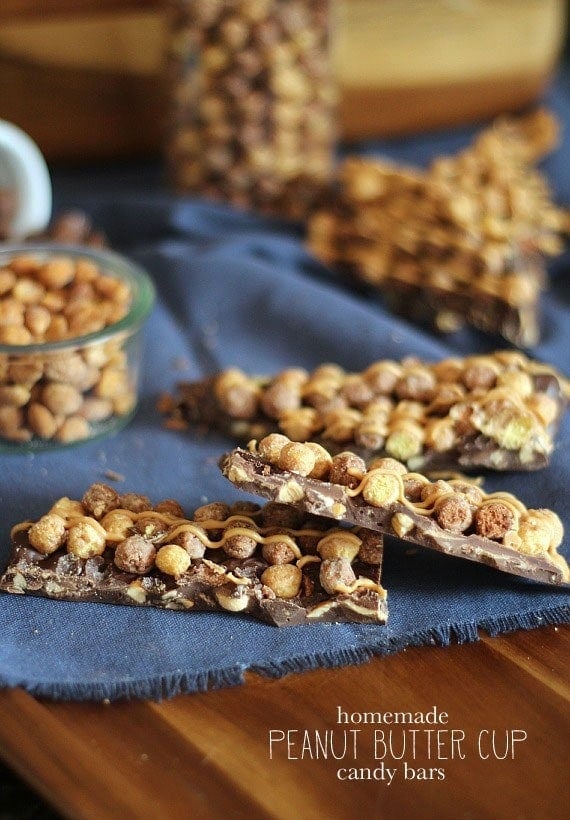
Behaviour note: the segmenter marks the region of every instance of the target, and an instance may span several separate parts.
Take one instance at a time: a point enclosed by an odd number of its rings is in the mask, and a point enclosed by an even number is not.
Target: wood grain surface
[[[126,11],[137,11],[149,9],[165,8],[169,0],[82,0],[78,4],[78,0],[27,0],[3,0],[0,4],[0,20],[33,19],[41,18],[45,19],[54,16],[71,16],[107,13],[120,13]]]
[[[537,100],[555,73],[565,31],[565,0],[499,0],[471,5],[440,0],[412,4],[391,0],[336,0],[331,31],[331,60],[339,85],[338,130],[340,138],[347,141],[398,135],[477,122],[507,111],[515,112]],[[32,137],[50,162],[79,162],[162,157],[171,110],[171,82],[166,67],[171,0],[18,0],[0,0],[0,94],[3,118],[16,123]]]
[[[362,817],[393,819],[557,820],[567,816],[564,794],[570,738],[568,670],[570,628],[551,626],[496,638],[483,637],[477,644],[416,648],[356,666],[290,675],[276,681],[250,675],[244,686],[173,698],[164,702],[62,703],[39,701],[19,689],[0,691],[0,756],[66,818],[170,818],[273,818],[311,820]],[[409,712],[438,717],[436,724],[389,724],[385,712]],[[390,785],[387,781],[387,767],[396,771]],[[432,769],[432,780],[417,778]],[[359,779],[343,779],[356,772]]]

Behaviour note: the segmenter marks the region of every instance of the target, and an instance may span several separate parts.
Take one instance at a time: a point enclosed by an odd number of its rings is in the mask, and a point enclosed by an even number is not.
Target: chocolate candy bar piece
[[[376,361],[360,373],[348,373],[335,364],[323,364],[311,372],[292,367],[267,378],[251,376],[233,367],[201,381],[180,384],[177,398],[166,397],[161,407],[173,428],[195,425],[219,430],[240,441],[261,438],[271,432],[280,432],[297,441],[316,440],[333,452],[348,448],[367,458],[386,454],[406,463],[413,470],[488,468],[499,470],[530,470],[545,467],[554,448],[555,436],[570,393],[569,380],[547,365],[539,364],[518,351],[498,351],[492,354],[447,359],[431,364],[415,358]]]
[[[7,592],[40,596],[61,600],[98,602],[190,611],[217,611],[246,614],[277,626],[322,622],[387,622],[387,595],[380,582],[382,559],[382,536],[375,532],[333,524],[282,504],[269,503],[262,507],[248,502],[229,505],[218,501],[198,508],[188,520],[177,502],[167,500],[153,507],[146,497],[130,493],[119,495],[106,484],[94,484],[78,502],[63,497],[41,518],[16,525],[12,531],[12,550],[8,566],[0,581],[0,589]]]
[[[321,261],[337,269],[349,279],[381,293],[391,309],[421,323],[434,325],[441,332],[452,331],[464,323],[503,337],[519,347],[532,347],[540,340],[539,297],[546,283],[545,259],[562,251],[562,235],[570,230],[569,216],[554,205],[546,179],[533,164],[556,145],[557,123],[549,112],[539,111],[521,119],[501,119],[482,132],[468,148],[457,155],[436,158],[426,171],[368,158],[348,157],[340,168],[337,194],[309,218],[308,246]]]
[[[417,545],[492,566],[502,571],[545,583],[559,585],[570,580],[569,566],[557,550],[563,539],[563,528],[558,515],[547,509],[528,510],[518,498],[506,492],[486,493],[476,485],[461,479],[431,481],[420,473],[409,473],[404,465],[391,458],[379,459],[368,467],[359,456],[346,451],[333,457],[317,445],[287,442],[283,436],[271,434],[256,445],[253,441],[249,450],[237,449],[222,458],[221,467],[223,475],[241,489],[313,514],[347,522],[401,538]]]

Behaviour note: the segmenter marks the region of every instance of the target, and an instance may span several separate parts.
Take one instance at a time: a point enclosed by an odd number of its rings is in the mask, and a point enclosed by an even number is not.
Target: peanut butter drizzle
[[[348,585],[340,584],[336,590],[337,593],[349,595],[361,588],[367,588],[377,593],[382,600],[386,600],[387,596],[385,589],[371,580],[363,577],[358,577],[352,584]],[[329,599],[318,604],[306,614],[308,618],[314,618],[337,605],[337,599]],[[353,609],[374,618],[374,613],[359,607],[352,602],[343,600],[342,605]]]
[[[169,544],[178,535],[183,532],[191,532],[206,547],[212,549],[222,548],[231,537],[244,536],[252,539],[258,544],[285,543],[292,551],[296,559],[302,559],[303,555],[293,537],[312,536],[322,536],[322,530],[311,528],[294,529],[288,528],[286,532],[263,535],[263,528],[258,529],[250,516],[235,514],[223,520],[211,519],[195,522],[167,514],[154,511],[144,511],[137,513],[121,508],[110,511],[128,516],[133,523],[142,518],[153,518],[169,525],[178,524],[155,541],[159,545]],[[76,516],[65,521],[65,528],[69,529],[78,523],[85,522],[95,527],[105,538],[106,542],[119,543],[126,537],[122,534],[115,535],[104,528],[99,521],[89,516]],[[324,538],[342,533],[344,537],[348,537],[359,546],[362,541],[354,533],[338,528],[327,534]],[[221,539],[213,541],[202,530],[216,529],[225,528]],[[34,521],[26,521],[14,526],[11,531],[11,538],[19,531],[30,529]],[[257,529],[250,529],[246,527],[228,527],[228,523],[234,521],[251,523]],[[240,579],[239,583],[250,583],[246,580]],[[264,529],[274,529],[273,525]]]
[[[213,549],[222,548],[229,538],[240,535],[250,538],[259,544],[284,543],[292,550],[296,558],[302,558],[302,553],[292,536],[322,536],[322,531],[310,528],[295,530],[290,528],[287,532],[262,535],[263,530],[251,529],[244,527],[227,527],[227,520],[246,520],[254,524],[253,520],[245,516],[233,516],[223,521],[210,519],[196,524],[189,521],[182,522],[173,530],[165,534],[157,543],[170,541],[182,532],[190,532],[194,535],[207,547]],[[226,525],[221,539],[213,541],[199,528],[208,529],[218,529]]]
[[[225,572],[225,576],[228,580],[237,585],[251,585],[251,579],[242,577],[237,577],[231,572]]]
[[[299,569],[301,569],[306,565],[310,563],[320,563],[322,559],[318,556],[310,554],[306,554],[297,560],[296,564]]]
[[[349,585],[342,584],[338,584],[336,591],[345,594],[351,594],[358,589],[364,588],[369,589],[385,596],[385,589],[370,579],[361,576]]]
[[[334,540],[338,535],[339,533],[342,534],[343,538],[351,543],[356,547],[359,547],[362,542],[360,538],[352,532],[340,529],[336,529],[331,532],[327,533],[318,543],[318,547],[327,544],[330,540]]]
[[[496,503],[502,503],[512,511],[517,519],[520,516],[524,516],[528,514],[528,510],[523,503],[510,493],[498,491],[487,495],[482,501],[480,505],[481,507]]]
[[[397,501],[416,513],[424,515],[430,515],[434,508],[426,509],[422,507],[427,502],[418,502],[414,503],[406,498],[403,480],[404,476],[397,472],[380,468],[374,468],[366,473],[356,488],[345,488],[346,494],[350,497],[355,497],[361,494],[372,477],[376,475],[384,475],[394,477],[399,485],[399,491]],[[420,476],[419,474],[406,474],[406,477]],[[425,482],[429,483],[427,478]]]
[[[346,487],[346,493],[351,497],[355,497],[361,494],[371,477],[379,474],[395,477],[399,485],[399,493],[397,501],[418,514],[429,516],[438,509],[442,502],[455,494],[455,490],[440,493],[433,499],[428,498],[420,502],[412,502],[405,497],[404,479],[422,480],[427,487],[431,482],[424,476],[418,473],[408,473],[403,475],[397,472],[380,468],[376,468],[366,473],[357,487],[353,489]],[[528,514],[528,510],[524,504],[512,494],[500,490],[489,494],[485,494],[479,506],[485,506],[493,503],[500,502],[511,509],[517,519]],[[453,487],[455,479],[449,482]]]
[[[85,516],[74,516],[65,521],[65,528],[69,529],[81,523],[85,523],[93,527],[102,535],[104,535],[106,540],[108,534],[106,529],[93,517],[83,515]],[[124,540],[122,537],[118,540]]]

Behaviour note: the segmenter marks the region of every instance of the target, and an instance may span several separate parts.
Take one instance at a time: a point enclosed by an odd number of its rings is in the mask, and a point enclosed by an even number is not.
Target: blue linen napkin
[[[197,379],[220,368],[236,364],[250,372],[272,373],[291,364],[310,368],[329,360],[355,372],[376,359],[417,355],[432,361],[450,355],[489,351],[505,345],[469,329],[448,337],[437,337],[387,313],[379,302],[352,292],[303,249],[303,229],[196,200],[174,198],[160,192],[155,175],[121,170],[56,176],[57,205],[84,207],[107,233],[113,246],[145,265],[156,282],[159,298],[145,331],[145,367],[140,410],[129,428],[107,439],[56,452],[3,456],[0,478],[0,570],[8,557],[10,527],[16,522],[41,515],[60,496],[80,497],[91,482],[107,480],[108,470],[125,476],[117,489],[145,493],[155,500],[176,497],[188,511],[207,501],[244,497],[219,474],[217,459],[234,444],[219,434],[200,435],[167,431],[155,407],[159,393],[172,391],[176,381]],[[360,662],[410,645],[473,641],[481,628],[494,635],[511,630],[570,621],[569,593],[508,576],[491,568],[388,541],[383,580],[389,592],[389,625],[311,625],[280,630],[240,615],[175,612],[91,604],[76,604],[0,594],[0,686],[22,686],[33,694],[56,699],[156,698],[242,683],[246,669],[276,677],[292,671]],[[565,419],[550,467],[539,473],[486,475],[485,489],[514,492],[530,507],[544,506],[556,509],[570,533],[570,420]],[[570,343],[569,254],[551,267],[552,286],[544,301],[543,339],[533,355],[568,372]],[[422,163],[435,154],[458,149],[472,138],[472,128],[454,132],[358,146],[357,150]],[[545,164],[559,202],[570,206],[570,140]],[[548,101],[570,130],[570,92],[561,82],[550,93]],[[570,539],[562,551],[570,557]]]

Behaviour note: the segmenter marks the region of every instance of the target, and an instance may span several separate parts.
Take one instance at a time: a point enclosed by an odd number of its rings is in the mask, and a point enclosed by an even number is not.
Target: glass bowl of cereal
[[[150,277],[142,268],[118,254],[105,250],[47,243],[27,243],[23,245],[0,245],[0,451],[42,450],[75,444],[109,434],[125,426],[134,414],[137,406],[142,359],[142,329],[154,303],[155,291]]]

